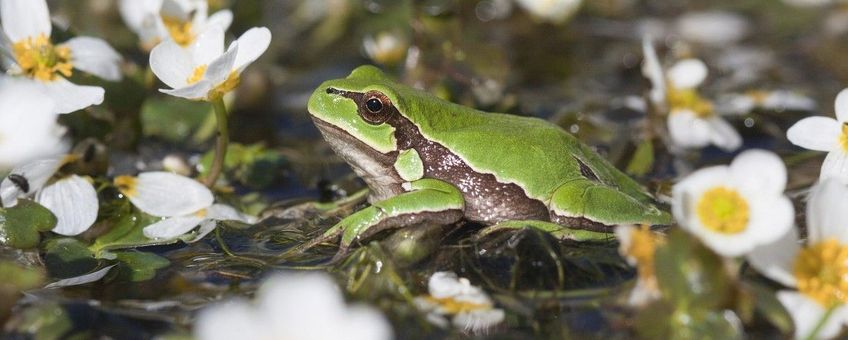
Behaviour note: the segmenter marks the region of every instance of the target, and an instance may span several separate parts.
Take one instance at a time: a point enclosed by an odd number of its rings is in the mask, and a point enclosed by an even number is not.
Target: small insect
[[[18,174],[12,174],[8,176],[9,180],[25,194],[29,193],[30,187],[29,182],[25,176]]]

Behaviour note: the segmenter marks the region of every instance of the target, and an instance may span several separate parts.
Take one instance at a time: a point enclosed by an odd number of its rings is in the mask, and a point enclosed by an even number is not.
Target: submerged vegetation
[[[848,332],[848,128],[848,72],[843,57],[848,49],[848,9],[840,1],[762,0],[727,1],[433,0],[166,0],[76,1],[0,0],[0,219],[0,322],[3,338],[356,338],[615,338],[732,339],[776,337],[835,338]],[[322,236],[342,219],[369,206],[367,185],[322,138],[307,112],[307,99],[324,80],[343,78],[361,64],[375,64],[396,81],[470,108],[546,119],[569,132],[640,183],[675,220],[671,225],[621,225],[586,240],[572,233],[513,225],[494,229],[475,222],[419,223],[354,239],[348,252],[339,252],[339,241]],[[580,173],[598,179],[589,166],[581,163]],[[490,145],[492,156],[507,146]]]

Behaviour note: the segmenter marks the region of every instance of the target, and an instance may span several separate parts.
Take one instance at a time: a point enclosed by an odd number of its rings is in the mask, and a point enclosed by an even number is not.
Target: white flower
[[[655,273],[655,258],[656,248],[664,242],[664,239],[654,233],[649,226],[636,227],[632,226],[622,225],[615,229],[615,234],[620,244],[619,248],[619,252],[627,260],[630,265],[637,267],[638,273],[636,284],[632,290],[627,303],[632,306],[644,306],[653,301],[659,299],[661,295]]]
[[[795,111],[813,111],[816,107],[816,102],[811,98],[794,92],[779,90],[774,91],[752,91],[742,94],[737,94],[727,95],[720,98],[717,110],[725,113],[741,115],[750,113],[756,109],[759,109],[779,112],[788,110]]]
[[[194,334],[198,340],[239,339],[249,340],[258,339],[301,339],[324,340],[346,339],[355,340],[386,340],[392,338],[392,329],[385,317],[377,309],[364,305],[347,306],[334,281],[327,275],[322,273],[308,273],[304,274],[278,274],[264,281],[259,290],[253,303],[239,299],[208,308],[200,312],[194,330]]]
[[[685,40],[698,43],[717,46],[728,45],[737,42],[745,37],[749,31],[749,23],[745,18],[738,14],[725,11],[707,11],[703,12],[689,12],[679,18],[676,23],[676,30]]]
[[[206,0],[121,0],[119,4],[120,13],[127,26],[139,36],[142,46],[146,49],[150,49],[163,40],[171,39],[182,46],[189,46],[202,33],[211,27],[219,27],[226,31],[232,23],[233,13],[229,10],[221,10],[208,17],[208,5]]]
[[[740,153],[729,166],[715,166],[698,170],[673,186],[672,213],[682,227],[697,237],[707,246],[721,255],[730,257],[744,255],[756,247],[773,242],[784,235],[793,227],[794,210],[790,201],[783,193],[787,179],[786,169],[780,158],[771,152],[760,150],[751,150]]]
[[[248,223],[254,222],[255,218],[240,213],[230,206],[219,204],[214,204],[214,198],[210,190],[197,181],[187,177],[167,172],[145,172],[136,177],[130,176],[117,176],[114,181],[120,192],[125,196],[140,210],[150,215],[165,218],[160,221],[152,224],[144,228],[144,233],[148,238],[157,239],[172,239],[187,233],[199,225],[201,225],[197,235],[187,242],[193,242],[201,239],[216,227],[217,221],[232,220]]]
[[[533,16],[538,19],[554,23],[562,23],[571,17],[580,7],[582,0],[516,0],[517,3]]]
[[[369,58],[381,64],[393,65],[401,61],[407,50],[409,43],[398,32],[380,32],[375,37],[370,35],[366,36],[363,41],[363,47]]]
[[[40,85],[44,94],[54,100],[57,112],[64,114],[102,103],[105,90],[99,87],[75,85],[67,80],[75,68],[111,81],[121,80],[122,75],[119,67],[121,56],[103,40],[89,37],[77,37],[59,45],[54,45],[50,40],[52,27],[46,0],[0,0],[0,17],[3,31],[0,35],[0,50],[4,56],[3,60],[6,68],[11,74],[32,79]]]
[[[698,59],[687,59],[681,60],[664,72],[660,64],[653,45],[646,37],[643,43],[643,50],[645,58],[643,66],[643,73],[652,83],[653,87],[649,95],[652,104],[660,110],[669,112],[667,123],[671,140],[675,145],[685,148],[699,148],[712,144],[726,151],[730,151],[740,148],[742,141],[741,137],[735,129],[714,111],[712,103],[701,97],[696,88],[706,79],[708,72],[706,65]]]
[[[219,27],[213,27],[200,34],[194,42],[185,49],[171,40],[161,43],[151,51],[150,66],[156,76],[173,89],[160,91],[171,95],[196,100],[211,100],[232,91],[238,86],[241,72],[265,52],[270,43],[272,33],[266,28],[252,28],[231,44],[225,53],[224,46],[224,30]]]
[[[505,315],[503,310],[495,308],[492,300],[481,288],[474,286],[465,278],[459,278],[453,272],[436,272],[430,278],[428,283],[429,295],[415,298],[415,303],[419,309],[428,313],[428,320],[440,327],[448,327],[447,316],[452,316],[452,323],[454,327],[476,334],[484,333],[489,329],[503,321]]]
[[[67,151],[68,146],[62,138],[65,129],[57,124],[57,118],[54,112],[54,105],[51,100],[43,98],[37,86],[26,81],[0,76],[0,171],[7,170],[37,159],[59,156]]]
[[[99,205],[97,194],[92,184],[86,179],[77,175],[68,175],[48,184],[47,183],[67,160],[48,159],[35,161],[16,168],[0,183],[0,197],[4,206],[9,207],[16,205],[18,198],[35,196],[36,201],[51,211],[57,217],[57,224],[52,231],[58,234],[69,236],[81,234],[90,228],[96,220],[98,215]]]
[[[833,309],[818,335],[818,338],[834,338],[848,322],[848,237],[848,189],[837,180],[829,179],[821,182],[813,189],[807,207],[807,218],[808,238],[803,247],[800,243],[797,231],[793,228],[781,238],[772,243],[763,245],[755,249],[748,257],[751,265],[764,275],[786,286],[798,289],[778,292],[778,298],[795,321],[795,338],[806,338],[819,323],[829,310]]]
[[[808,149],[828,152],[821,169],[820,180],[828,178],[836,178],[848,184],[848,89],[844,89],[836,96],[835,105],[836,119],[818,116],[804,118],[788,129],[787,138],[794,144]]]

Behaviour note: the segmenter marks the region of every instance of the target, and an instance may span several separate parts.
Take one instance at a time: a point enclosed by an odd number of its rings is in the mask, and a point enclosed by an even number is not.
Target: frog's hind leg
[[[602,232],[613,232],[614,226],[626,224],[645,224],[650,225],[667,224],[671,221],[669,215],[661,210],[654,204],[637,198],[608,185],[587,179],[571,181],[562,185],[554,192],[548,205],[550,212],[550,221],[560,225]]]
[[[510,220],[497,223],[482,230],[478,233],[478,237],[482,237],[503,230],[512,230],[528,228],[534,229],[548,233],[557,238],[563,240],[570,240],[582,242],[605,242],[614,239],[614,234],[606,232],[601,232],[569,227],[550,222],[534,220]]]

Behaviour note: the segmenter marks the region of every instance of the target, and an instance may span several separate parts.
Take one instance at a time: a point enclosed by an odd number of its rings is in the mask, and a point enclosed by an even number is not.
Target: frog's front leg
[[[464,200],[460,191],[452,185],[443,181],[425,178],[402,184],[407,192],[378,202],[345,218],[324,234],[324,239],[333,238],[341,234],[342,238],[339,251],[344,251],[355,241],[363,237],[386,229],[425,222],[444,224],[456,222],[462,218],[464,209]]]
[[[482,230],[476,236],[481,237],[503,230],[512,230],[529,228],[545,232],[560,240],[569,240],[583,242],[604,242],[609,241],[615,238],[613,233],[602,232],[573,228],[550,222],[534,220],[510,220],[497,223]]]

